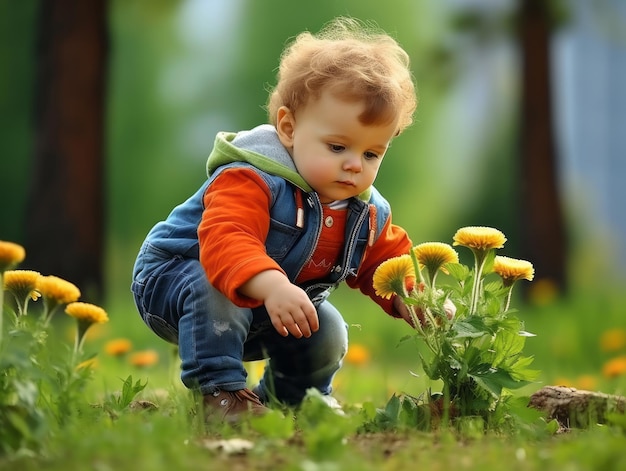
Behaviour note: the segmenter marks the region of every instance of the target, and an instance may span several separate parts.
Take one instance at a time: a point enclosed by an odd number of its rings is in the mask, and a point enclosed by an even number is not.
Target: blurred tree
[[[32,139],[31,117],[34,61],[33,54],[35,43],[35,20],[38,9],[38,0],[25,0],[18,2],[0,1],[0,71],[0,119],[2,123],[0,127],[0,202],[0,239],[23,243],[23,222],[25,218],[26,183],[30,170],[31,143]]]
[[[46,0],[40,4],[38,31],[35,112],[35,138],[32,175],[27,202],[28,217],[25,222],[25,245],[28,251],[26,265],[45,274],[54,274],[78,285],[86,298],[97,302],[103,295],[103,262],[104,216],[103,191],[105,99],[108,39],[107,26],[107,0],[84,2],[80,0]]]
[[[567,243],[557,181],[557,156],[553,123],[553,108],[551,86],[551,74],[550,39],[552,24],[551,3],[543,0],[520,0],[519,27],[521,54],[522,60],[520,154],[520,189],[521,213],[522,255],[534,264],[537,278],[553,281],[561,291],[566,290],[567,252]]]

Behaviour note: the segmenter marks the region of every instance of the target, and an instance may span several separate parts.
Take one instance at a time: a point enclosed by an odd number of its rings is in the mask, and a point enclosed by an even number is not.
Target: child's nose
[[[360,172],[362,169],[362,163],[360,155],[351,154],[344,162],[344,170],[350,171],[353,172]]]

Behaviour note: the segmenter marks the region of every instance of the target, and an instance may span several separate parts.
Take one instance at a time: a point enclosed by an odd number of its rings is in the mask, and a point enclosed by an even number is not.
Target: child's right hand
[[[264,301],[264,304],[274,327],[280,335],[287,336],[290,332],[295,338],[309,337],[319,329],[319,322],[316,309],[304,291],[299,287],[288,282],[288,283],[279,287],[271,291]]]
[[[268,270],[255,275],[238,290],[243,294],[249,297],[263,301],[273,326],[280,335],[285,336],[292,334],[295,338],[309,337],[319,329],[319,322],[316,310],[304,290],[293,284],[289,280],[283,273],[277,270]]]

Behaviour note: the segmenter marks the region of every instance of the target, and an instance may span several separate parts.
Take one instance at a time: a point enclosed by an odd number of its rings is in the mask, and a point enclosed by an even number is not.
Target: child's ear
[[[282,106],[278,109],[277,114],[276,127],[279,139],[286,148],[290,150],[293,146],[293,138],[295,127],[295,118],[290,109],[285,106]]]

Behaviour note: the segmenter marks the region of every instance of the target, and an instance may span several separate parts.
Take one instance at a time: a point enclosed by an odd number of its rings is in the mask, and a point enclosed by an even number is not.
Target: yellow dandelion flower
[[[89,303],[81,302],[72,302],[67,305],[65,311],[68,315],[80,321],[85,321],[91,324],[104,323],[109,320],[106,312],[103,308]]]
[[[432,265],[436,265],[438,268],[447,263],[458,263],[459,259],[458,254],[449,244],[438,242],[425,242],[414,247],[413,249],[419,262],[425,266]]]
[[[0,240],[0,273],[15,266],[20,263],[25,259],[25,249],[20,245],[12,242],[4,241]]]
[[[65,311],[68,315],[76,319],[77,323],[77,328],[74,349],[75,353],[78,353],[82,348],[87,330],[93,325],[108,322],[109,318],[105,310],[98,306],[89,303],[81,302],[74,302],[67,304]]]
[[[38,280],[41,276],[39,272],[30,270],[11,270],[4,273],[4,289],[9,291],[16,295],[20,295],[20,298],[31,297],[38,298],[38,294],[32,294],[36,289]]]
[[[388,300],[395,294],[400,295],[404,295],[408,285],[414,285],[416,276],[410,255],[403,255],[401,256],[392,258],[385,261],[378,266],[373,276],[373,285],[376,295]]]
[[[370,351],[364,346],[360,344],[350,344],[347,353],[345,357],[345,362],[355,365],[363,365],[368,363],[370,359]]]
[[[459,261],[458,253],[449,244],[438,242],[426,242],[417,245],[412,249],[420,265],[425,267],[428,273],[432,285],[439,269],[446,272],[443,266],[447,263],[458,263]]]
[[[453,245],[459,245],[478,250],[487,250],[499,248],[502,248],[507,239],[503,233],[497,229],[489,227],[479,226],[467,226],[469,227],[459,228],[453,238]]]
[[[494,260],[493,271],[501,277],[505,286],[510,286],[517,281],[521,279],[525,279],[529,281],[532,281],[534,277],[534,266],[528,261],[511,258],[503,256],[496,256]]]
[[[603,366],[602,372],[605,377],[609,378],[613,378],[622,375],[626,374],[626,356],[618,356],[606,362]]]
[[[119,339],[114,339],[107,342],[104,347],[105,352],[109,355],[118,357],[123,355],[129,352],[132,348],[132,342],[125,338],[117,338]]]
[[[37,289],[45,300],[53,301],[57,304],[67,304],[78,300],[81,294],[80,290],[72,283],[61,278],[51,275],[46,276],[42,276],[38,281]]]
[[[44,305],[44,312],[43,316],[46,324],[49,323],[57,308],[61,305],[77,301],[81,294],[79,289],[72,283],[61,278],[51,275],[39,277],[37,288],[43,299]]]
[[[600,346],[603,352],[613,352],[621,350],[626,346],[626,330],[618,328],[610,329],[606,331],[601,335],[600,342]]]
[[[151,366],[157,363],[159,359],[158,353],[154,350],[146,350],[133,353],[129,358],[129,362],[134,366],[142,368]]]
[[[31,270],[9,270],[3,274],[4,289],[10,292],[15,298],[18,308],[18,314],[25,316],[29,300],[37,301],[39,293],[36,289],[38,280],[41,276],[39,272]]]
[[[474,275],[469,314],[475,314],[478,303],[478,299],[481,298],[480,287],[485,262],[490,251],[494,249],[503,247],[506,239],[503,233],[495,228],[479,226],[469,226],[458,229],[453,238],[453,245],[461,245],[470,248],[474,255],[475,262]]]

